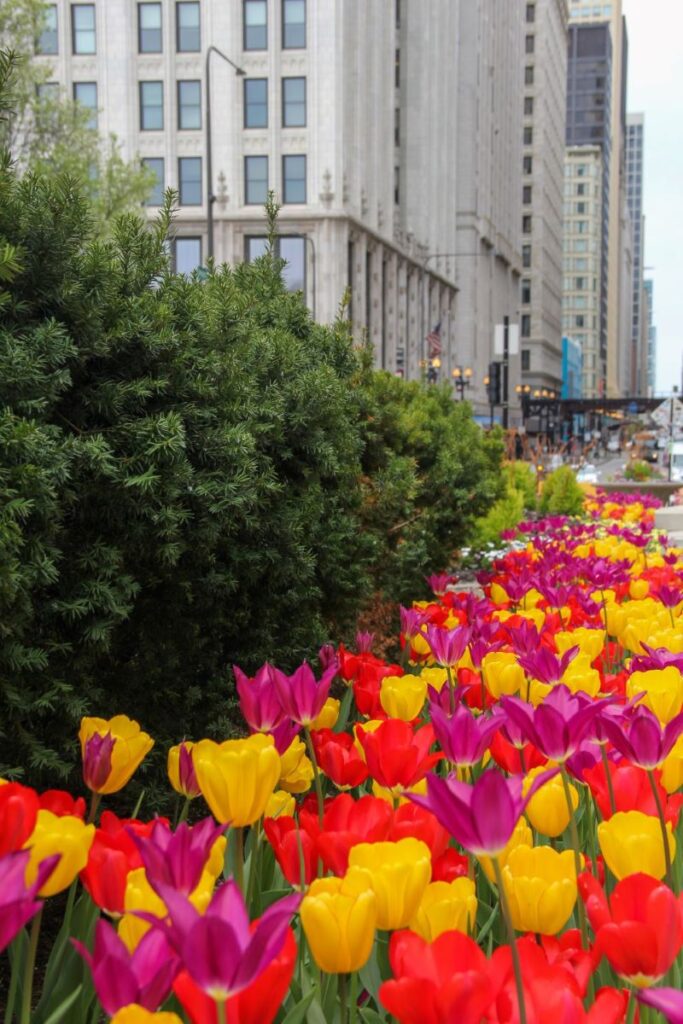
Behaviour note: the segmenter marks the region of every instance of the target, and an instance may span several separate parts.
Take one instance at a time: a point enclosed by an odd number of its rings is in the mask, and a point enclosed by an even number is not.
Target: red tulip
[[[8,783],[0,787],[0,856],[21,849],[32,834],[35,827],[37,815],[39,808],[39,798],[35,791],[18,783]]]
[[[149,838],[156,821],[168,824],[167,819],[157,819],[147,823],[134,819],[119,819],[111,810],[102,813],[100,824],[89,852],[87,865],[80,873],[81,880],[96,905],[112,916],[120,916],[124,911],[124,900],[128,875],[133,870],[141,867],[143,863],[132,833],[144,838]]]
[[[356,801],[348,794],[342,794],[327,803],[325,807],[322,833],[318,827],[317,812],[314,801],[306,800],[300,811],[299,819],[302,826],[306,831],[317,836],[317,850],[327,870],[338,876],[344,875],[347,869],[349,851],[353,846],[363,842],[379,842],[388,839],[393,817],[391,807],[385,800],[367,795]]]
[[[656,817],[658,812],[647,771],[626,761],[616,763],[610,761],[610,774],[617,812],[635,810]],[[612,816],[611,799],[603,761],[598,761],[592,768],[584,769],[583,776],[588,785],[603,818],[608,819]],[[661,773],[655,770],[655,776],[658,794],[665,813],[665,818],[676,828],[683,800],[683,794],[669,797],[659,781]]]
[[[317,869],[316,832],[312,834],[299,826],[293,817],[281,816],[277,818],[264,819],[264,831],[273,849],[279,865],[286,879],[292,886],[301,887],[301,862],[303,861],[305,879],[304,884],[308,885],[316,877]]]
[[[315,730],[312,735],[317,759],[320,768],[333,782],[338,788],[353,788],[363,783],[368,776],[368,768],[359,753],[352,735],[344,732],[336,733],[329,729]]]
[[[432,860],[432,881],[443,881],[450,882],[459,877],[467,877],[468,873],[469,865],[467,856],[458,852],[455,848],[449,847],[441,856]]]
[[[66,791],[53,789],[55,790],[48,790],[39,795],[39,805],[40,809],[47,810],[58,816],[73,816],[85,819],[86,804],[83,797],[74,798],[71,794]]]
[[[423,779],[443,756],[441,752],[430,754],[429,750],[435,740],[433,726],[426,725],[414,732],[410,724],[397,719],[391,719],[384,722],[373,732],[365,732],[362,726],[357,726],[357,735],[364,751],[370,775],[382,786],[391,790],[408,789]]]
[[[293,932],[290,927],[281,951],[251,985],[226,1002],[227,1024],[271,1024],[289,988],[297,956],[297,947]],[[193,1024],[218,1024],[219,1019],[215,1001],[196,985],[187,972],[183,970],[174,982],[173,991]],[[253,921],[252,930],[257,923]]]
[[[407,803],[398,807],[393,815],[393,820],[388,837],[390,841],[398,841],[406,837],[412,837],[422,840],[430,849],[433,859],[439,857],[445,853],[450,841],[450,835],[438,821],[434,814],[426,809],[411,803]]]
[[[547,758],[531,743],[527,743],[521,748],[524,760],[523,765],[520,749],[508,741],[499,730],[494,736],[489,746],[491,756],[500,767],[510,774],[521,774],[524,770],[528,771],[533,768],[542,766],[547,763]]]
[[[627,981],[638,985],[655,983],[663,977],[672,965],[683,944],[683,897],[677,897],[667,886],[648,875],[640,873],[629,876],[617,883],[609,901],[600,885],[592,875],[584,872],[579,878],[579,888],[591,924],[596,936],[596,950],[605,955],[615,972]]]

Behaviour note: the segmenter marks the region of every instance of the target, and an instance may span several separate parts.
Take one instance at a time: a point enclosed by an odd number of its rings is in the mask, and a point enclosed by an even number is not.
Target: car
[[[618,438],[610,438],[607,444],[607,451],[613,453],[618,453],[621,451],[621,447],[620,442]]]
[[[592,464],[588,463],[579,469],[576,475],[577,482],[581,483],[596,484],[599,482],[597,468]]]

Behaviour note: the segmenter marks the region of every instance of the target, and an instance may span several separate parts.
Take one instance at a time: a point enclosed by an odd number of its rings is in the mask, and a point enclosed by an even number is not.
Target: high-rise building
[[[520,300],[521,354],[522,382],[533,391],[546,389],[559,393],[562,386],[562,283],[563,185],[567,78],[566,74],[568,5],[566,0],[536,0],[525,5],[527,39],[532,32],[533,46],[526,45],[524,59],[522,214],[523,223],[521,296]]]
[[[459,290],[456,311],[458,350],[464,365],[472,367],[477,385],[472,396],[477,415],[486,416],[488,408],[485,393],[479,382],[484,378],[488,362],[494,357],[494,327],[508,317],[511,323],[519,325],[522,238],[531,238],[531,215],[522,211],[522,186],[524,54],[533,55],[536,43],[535,22],[525,22],[525,4],[483,0],[463,0],[459,3],[457,118],[458,139],[454,191],[457,218],[456,279]],[[515,389],[520,380],[519,355],[510,357],[508,389],[511,425],[522,417]]]
[[[656,387],[656,365],[657,331],[654,320],[654,281],[650,278],[645,278],[643,285],[645,302],[644,303],[643,322],[647,327],[647,357],[646,394],[650,396],[654,395]]]
[[[642,327],[642,308],[644,256],[643,174],[644,166],[644,115],[640,113],[627,114],[626,161],[626,182],[627,196],[633,231],[633,273],[631,321],[632,325],[632,354],[630,392],[634,394],[647,394],[647,364],[643,362],[641,347]]]
[[[95,0],[89,3],[58,0],[49,6],[49,22],[40,60],[51,65],[51,80],[91,109],[103,134],[116,134],[128,159],[138,155],[156,175],[157,185],[148,204],[152,216],[170,185],[180,194],[171,253],[178,271],[189,272],[208,260],[208,202],[213,211],[215,260],[232,263],[257,257],[265,247],[263,205],[270,188],[281,202],[279,252],[287,261],[284,278],[292,289],[301,289],[318,320],[330,322],[350,284],[350,317],[357,335],[371,338],[377,365],[415,378],[424,370],[425,335],[432,332],[434,352],[441,347],[439,375],[449,377],[453,366],[472,360],[472,338],[456,335],[457,275],[462,264],[454,257],[461,247],[454,207],[459,146],[470,147],[468,131],[459,132],[460,0],[432,0],[427,18],[421,5],[401,0],[246,0]],[[496,252],[496,272],[513,279],[518,269],[519,192],[517,142],[521,111],[514,123],[504,98],[515,74],[514,105],[520,111],[522,4],[504,5],[521,13],[502,15],[500,29],[490,33],[491,48],[479,54],[495,109],[485,143],[490,152],[487,186],[492,188],[488,235]],[[486,7],[492,23],[494,5],[468,1],[463,7]],[[515,304],[501,301],[495,312],[515,311]],[[209,138],[213,173],[208,181]]]

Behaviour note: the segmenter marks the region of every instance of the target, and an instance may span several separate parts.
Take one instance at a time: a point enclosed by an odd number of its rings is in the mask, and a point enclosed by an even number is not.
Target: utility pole
[[[502,422],[504,430],[508,430],[509,382],[509,317],[504,315],[503,348],[503,387],[502,402],[503,406],[502,413]]]

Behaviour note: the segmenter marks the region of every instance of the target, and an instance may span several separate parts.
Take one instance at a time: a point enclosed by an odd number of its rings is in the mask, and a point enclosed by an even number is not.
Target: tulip
[[[596,879],[591,874],[582,874],[579,880],[582,897],[596,937],[596,951],[607,958],[615,972],[624,980],[637,987],[650,986],[662,979],[674,962],[683,944],[683,910],[679,899],[670,890],[648,874],[635,873],[618,882],[609,900]]]
[[[386,676],[382,679],[380,689],[380,700],[382,708],[390,718],[399,719],[406,722],[411,722],[419,716],[425,701],[427,693],[427,683],[421,676],[409,675],[399,676]]]
[[[444,882],[451,882],[458,878],[469,877],[469,871],[470,867],[467,855],[461,854],[453,847],[449,847],[442,855],[432,860],[432,878],[433,882],[441,881]]]
[[[95,825],[85,825],[81,818],[70,816],[58,816],[49,811],[39,809],[35,829],[26,844],[30,851],[30,858],[26,873],[27,883],[31,884],[36,880],[41,862],[55,854],[60,854],[60,858],[54,870],[38,890],[39,896],[51,896],[68,888],[87,862],[90,848],[94,839]]]
[[[352,735],[346,732],[336,733],[329,729],[320,729],[312,734],[314,747],[319,766],[322,772],[329,777],[338,788],[343,789],[353,788],[363,783],[368,776],[368,768],[359,753]]]
[[[543,785],[528,802],[526,809],[526,816],[534,829],[541,834],[553,838],[562,834],[568,826],[571,816],[562,779],[557,775]],[[533,782],[545,769],[540,767],[531,770],[523,781],[523,794],[525,795]],[[576,811],[579,801],[578,793],[575,787],[570,784],[569,789],[572,808]]]
[[[524,670],[517,660],[517,656],[510,652],[499,651],[487,655],[483,658],[482,665],[483,680],[490,695],[497,699],[504,695],[509,695],[519,692],[525,686],[525,675]]]
[[[570,917],[577,898],[577,885],[573,850],[566,850],[560,853],[548,846],[533,848],[521,845],[509,853],[502,875],[513,924],[516,930],[524,932],[530,931],[552,936],[562,930]]]
[[[380,929],[393,930],[407,926],[414,916],[431,877],[431,860],[429,848],[422,841],[409,837],[396,842],[364,843],[354,846],[349,853],[349,867],[364,869],[369,887],[373,889],[377,898],[377,925]]]
[[[196,744],[193,750],[193,760],[201,792],[217,821],[236,827],[251,825],[261,817],[280,777],[280,758],[274,746],[272,738],[261,734],[254,734],[246,739],[227,741],[221,744],[208,740],[203,740]]]
[[[328,697],[319,715],[312,724],[311,729],[315,731],[326,729],[332,731],[338,720],[341,704],[340,700],[334,698]]]
[[[266,836],[272,847],[281,870],[290,885],[300,889],[310,884],[317,874],[317,857],[315,835],[299,827],[293,817],[282,816],[278,819],[264,819],[264,829]],[[301,879],[301,868],[303,862],[304,880]]]
[[[599,824],[597,831],[600,848],[608,866],[618,880],[638,872],[643,872],[661,881],[666,871],[666,861],[660,825],[657,819],[639,811],[617,812],[610,819]],[[667,822],[666,827],[670,859],[675,858],[676,842],[672,832],[671,825]]]
[[[274,670],[273,683],[285,716],[305,728],[311,728],[325,705],[331,684],[337,672],[336,662],[323,672],[321,679],[317,681],[311,668],[307,663],[303,663],[290,677],[277,669]]]
[[[33,883],[27,886],[25,879],[30,855],[28,851],[13,851],[0,856],[0,952],[5,949],[21,930],[41,909],[42,904],[37,898],[40,889],[44,887],[49,877],[54,870],[59,859],[58,853],[49,857],[38,864]]]
[[[8,783],[0,786],[0,855],[19,850],[26,844],[34,830],[39,810],[39,799],[37,793],[32,789],[16,783]]]
[[[120,916],[124,913],[127,882],[130,872],[142,866],[142,861],[132,836],[126,829],[122,828],[118,832],[108,833],[98,828],[89,851],[87,864],[80,874],[80,878],[94,903],[111,916]]]
[[[471,767],[481,760],[494,734],[500,726],[500,719],[494,715],[487,717],[474,715],[462,704],[457,705],[454,711],[450,716],[433,701],[430,705],[430,714],[436,738],[446,757],[456,767]]]
[[[663,669],[633,672],[627,683],[627,693],[630,698],[635,698],[642,694],[640,702],[650,709],[657,717],[662,725],[666,725],[680,713],[683,707],[683,676],[677,667],[671,665]]]
[[[154,744],[150,736],[141,731],[139,724],[123,715],[118,715],[108,721],[100,718],[82,718],[79,734],[83,764],[84,781],[92,791],[101,794],[110,794],[120,791],[128,782]]]
[[[148,837],[133,836],[143,864],[149,884],[159,895],[161,885],[170,886],[187,897],[198,887],[211,855],[221,863],[223,859],[226,842],[223,836],[225,825],[215,825],[212,819],[206,818],[192,827],[183,821],[173,833],[167,824],[160,822],[155,823]],[[213,853],[214,846],[218,847]]]
[[[267,802],[264,814],[264,818],[277,818],[281,816],[289,816],[293,815],[296,804],[294,797],[289,793],[282,790],[275,790]]]
[[[588,737],[595,720],[612,699],[608,698],[598,701],[591,700],[582,694],[572,694],[565,685],[556,685],[541,705],[535,709],[517,697],[504,697],[501,701],[501,706],[507,716],[540,751],[554,761],[563,762],[575,752],[582,740]]]
[[[340,876],[345,874],[348,868],[349,853],[353,846],[363,842],[375,843],[388,839],[393,820],[391,808],[384,800],[367,795],[356,801],[348,794],[341,794],[326,805],[323,823],[323,830],[319,832],[318,819],[303,807],[300,812],[300,823],[310,834],[317,834],[317,847],[326,869]]]
[[[369,732],[362,726],[357,727],[357,735],[363,749],[370,774],[379,784],[397,795],[413,786],[422,779],[442,757],[441,753],[428,754],[434,740],[434,730],[429,724],[414,732],[409,724],[396,719],[390,719],[382,724],[373,732]]]
[[[513,850],[522,845],[533,846],[533,835],[530,827],[524,817],[520,817],[509,840],[497,858],[497,859],[502,870],[504,868],[510,855]],[[495,882],[495,874],[492,863],[491,858],[484,856],[478,858],[482,868],[489,881]]]
[[[351,867],[343,878],[329,878],[315,879],[301,903],[301,921],[312,956],[319,968],[327,973],[344,974],[359,970],[365,965],[372,951],[377,923],[377,897],[369,882],[367,872]]]
[[[68,815],[84,819],[86,808],[84,797],[73,797],[73,795],[63,790],[51,789],[53,790],[47,790],[39,794],[39,808],[50,811],[58,816]]]
[[[554,640],[559,653],[563,653],[577,644],[581,653],[587,656],[591,663],[597,659],[604,648],[606,637],[604,629],[587,628],[583,627],[568,631],[561,631],[555,634]]]
[[[257,672],[253,678],[248,677],[238,666],[233,665],[237,691],[243,716],[251,731],[269,733],[283,721],[285,714],[275,684],[275,668],[266,662]]]
[[[306,754],[306,747],[304,743],[299,737],[295,737],[291,744],[281,755],[279,788],[291,793],[303,793],[309,790],[313,781],[314,773],[312,763]]]
[[[471,628],[464,626],[460,626],[453,629],[444,629],[433,626],[427,626],[426,639],[435,663],[445,667],[455,667],[463,656],[472,636]]]
[[[474,927],[477,910],[477,902],[475,884],[470,878],[458,877],[451,882],[441,881],[432,882],[425,889],[416,914],[408,927],[431,943],[444,932],[455,930],[465,933],[470,933]]]
[[[432,859],[438,858],[444,854],[450,842],[449,834],[432,813],[410,802],[405,802],[394,811],[390,829],[386,838],[394,842],[407,837],[411,837],[421,840],[429,847]]]
[[[111,1020],[111,1024],[182,1024],[181,1020],[174,1012],[165,1012],[153,1013],[138,1004],[131,1004],[118,1011]]]
[[[653,1008],[661,1013],[670,1024],[683,1024],[683,992],[669,987],[639,990],[636,994],[638,1001]]]
[[[131,1004],[138,1004],[150,1011],[156,1010],[169,995],[173,981],[180,967],[180,963],[162,932],[155,929],[146,934],[132,954],[128,950],[111,925],[101,919],[96,924],[94,949],[92,955],[81,942],[72,939],[73,944],[89,966],[97,996],[105,1011],[111,1016]]]
[[[185,741],[180,744],[172,747],[168,750],[167,769],[168,776],[174,790],[187,800],[192,800],[199,795],[200,791],[192,758],[193,743]]]
[[[658,816],[657,800],[653,792],[651,781],[646,770],[625,761],[616,763],[608,759],[607,763],[615,805],[614,811],[626,811],[637,810],[652,816]],[[588,785],[602,817],[608,820],[612,815],[611,799],[605,763],[599,762],[583,771],[583,779]],[[676,827],[683,799],[683,795],[667,798],[667,793],[662,783],[666,766],[665,761],[662,773],[655,772],[655,780],[656,793],[664,810],[666,820]]]

